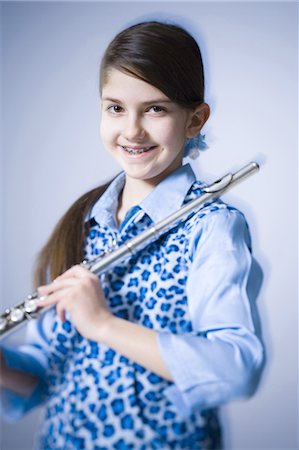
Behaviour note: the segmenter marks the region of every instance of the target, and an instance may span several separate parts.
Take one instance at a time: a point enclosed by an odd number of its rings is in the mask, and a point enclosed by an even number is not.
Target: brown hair
[[[179,26],[154,21],[141,23],[132,26],[119,33],[108,46],[103,57],[100,70],[100,91],[106,82],[109,75],[109,70],[113,68],[122,71],[145,81],[159,89],[171,100],[185,108],[192,109],[204,101],[204,76],[202,60],[200,50],[195,40],[189,33]],[[34,279],[36,286],[43,284],[55,278],[73,265],[78,264],[84,258],[84,246],[89,224],[85,219],[92,207],[110,184],[108,183],[86,193],[74,203],[60,220],[39,255],[37,261]]]
[[[34,283],[36,287],[46,283],[54,279],[59,275],[72,266],[81,262],[84,257],[84,246],[86,235],[89,229],[89,221],[85,220],[92,207],[108,187],[110,183],[104,185],[89,191],[76,200],[59,221],[55,227],[46,244],[39,253],[34,276]]]
[[[176,25],[157,22],[144,22],[130,27],[119,33],[108,46],[102,60],[100,74],[100,90],[109,76],[109,69],[113,68],[122,71],[138,78],[154,86],[164,93],[168,98],[183,107],[191,109],[204,101],[204,73],[201,53],[198,44],[190,34],[182,28]]]

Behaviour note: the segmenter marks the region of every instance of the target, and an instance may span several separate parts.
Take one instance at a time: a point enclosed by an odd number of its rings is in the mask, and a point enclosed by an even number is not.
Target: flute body
[[[190,202],[155,225],[136,236],[120,246],[100,255],[93,260],[89,261],[83,261],[81,265],[95,274],[98,275],[112,268],[118,263],[125,261],[137,252],[154,241],[184,220],[192,213],[196,211],[207,202],[212,200],[218,197],[249,176],[259,170],[259,165],[255,162],[251,162],[236,172],[228,174],[206,187],[202,189],[203,192],[201,196]],[[40,313],[52,308],[38,309],[36,302],[39,297],[37,292],[28,295],[23,302],[13,307],[6,309],[0,316],[0,337],[3,337],[20,325],[38,317]]]

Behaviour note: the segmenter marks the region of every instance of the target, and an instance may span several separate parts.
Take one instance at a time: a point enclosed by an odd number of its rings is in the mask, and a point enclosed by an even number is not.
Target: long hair
[[[171,100],[186,109],[192,109],[204,101],[204,75],[202,59],[199,47],[193,37],[182,28],[176,25],[152,21],[140,23],[132,26],[119,33],[111,42],[107,48],[103,57],[100,69],[100,92],[107,81],[110,69],[116,69],[140,79],[152,85],[161,91]],[[73,265],[78,264],[84,258],[84,247],[88,225],[85,221],[85,217],[109,185],[108,183],[84,194],[73,204],[59,221],[49,239],[38,255],[34,278],[35,284],[37,286],[55,278]]]
[[[84,221],[92,207],[108,187],[110,183],[104,185],[91,190],[86,193],[73,203],[56,225],[46,244],[39,253],[34,274],[34,284],[36,287],[52,280],[72,266],[81,262],[84,257],[84,246],[86,235],[89,230],[89,221]]]

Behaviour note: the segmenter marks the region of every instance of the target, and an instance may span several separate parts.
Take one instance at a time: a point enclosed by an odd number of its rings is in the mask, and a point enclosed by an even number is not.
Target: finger
[[[37,299],[36,302],[37,307],[46,307],[52,305],[54,305],[61,301],[64,295],[65,295],[65,291],[60,291],[57,293],[50,293],[52,294],[42,296]]]
[[[38,294],[38,298],[45,297],[49,295],[53,292],[53,289],[49,287],[53,284],[52,283],[48,285],[39,286],[37,289]]]
[[[63,323],[66,319],[66,310],[63,304],[63,302],[59,302],[56,306],[56,311],[58,316]]]
[[[74,265],[76,266],[73,266],[65,272],[55,279],[55,281],[56,281],[70,277],[78,278],[82,278],[87,276],[91,276],[92,274],[90,271],[83,267],[79,265]]]
[[[39,296],[41,297],[50,295],[64,289],[75,286],[75,285],[79,284],[79,280],[74,278],[66,278],[64,279],[56,280],[48,285],[41,286],[37,288]]]
[[[36,306],[39,308],[43,308],[52,305],[56,304],[58,300],[56,300],[54,296],[49,295],[47,296],[43,296],[39,297],[36,301]]]

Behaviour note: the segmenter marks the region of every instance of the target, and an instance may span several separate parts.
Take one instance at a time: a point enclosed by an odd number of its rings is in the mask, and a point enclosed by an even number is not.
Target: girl
[[[45,403],[45,415],[37,443],[39,449],[218,449],[222,445],[216,407],[235,398],[252,394],[262,360],[262,347],[254,332],[247,291],[252,262],[248,228],[242,213],[219,200],[212,202],[122,264],[99,278],[77,264],[84,258],[91,259],[115,243],[119,245],[157,222],[201,194],[202,183],[196,180],[191,167],[181,163],[190,144],[199,139],[199,133],[209,116],[209,107],[204,101],[204,79],[201,55],[197,43],[186,31],[178,26],[156,22],[145,22],[133,26],[118,34],[108,47],[102,60],[100,82],[102,106],[101,135],[105,147],[119,163],[123,170],[111,183],[88,192],[75,203],[60,221],[40,255],[36,275],[40,296],[39,307],[55,305],[29,328],[27,344],[18,349],[4,348],[1,383],[3,387],[3,408],[8,418],[16,419],[38,404]]]

